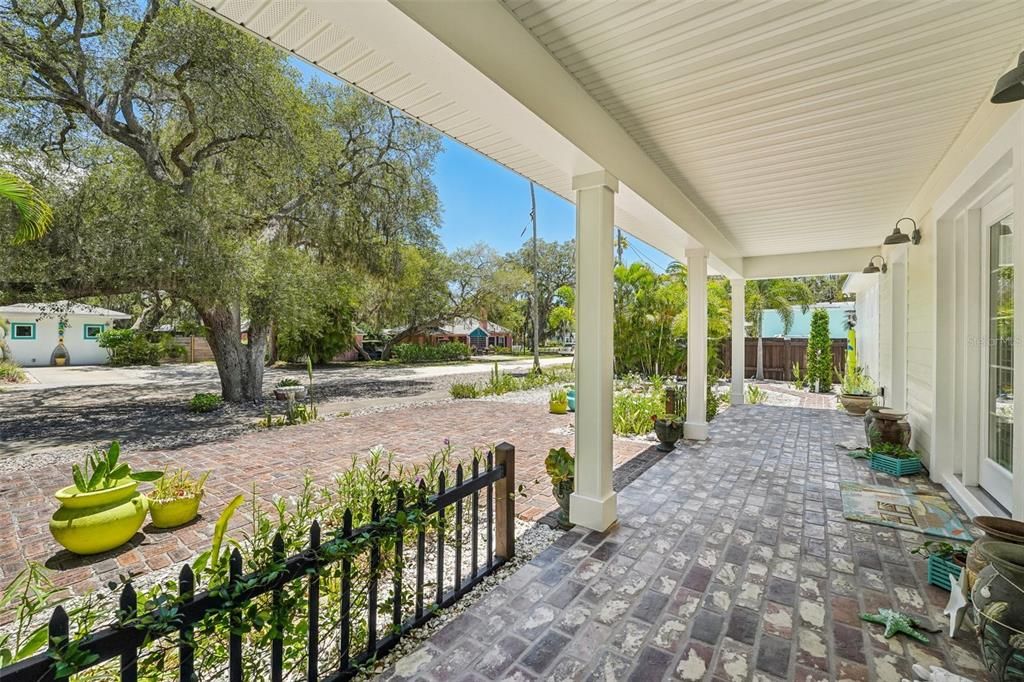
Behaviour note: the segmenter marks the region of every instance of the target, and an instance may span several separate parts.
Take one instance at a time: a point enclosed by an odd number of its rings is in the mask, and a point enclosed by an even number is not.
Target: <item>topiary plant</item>
[[[810,333],[807,350],[806,377],[808,385],[812,391],[821,392],[830,392],[832,387],[833,371],[831,340],[829,333],[829,320],[827,310],[818,307],[812,314]]]

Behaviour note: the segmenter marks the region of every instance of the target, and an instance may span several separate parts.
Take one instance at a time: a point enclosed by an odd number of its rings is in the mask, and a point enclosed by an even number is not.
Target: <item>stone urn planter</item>
[[[570,497],[574,490],[574,480],[570,479],[552,487],[552,493],[559,505],[558,522],[559,527],[566,529],[570,528],[574,525],[570,521],[569,513],[570,507]]]
[[[986,546],[995,543],[1004,543],[1015,544],[1024,546],[1024,522],[1017,521],[1003,517],[985,516],[978,516],[972,520],[974,525],[983,531],[984,535],[974,541],[967,555],[966,567],[967,571],[967,586],[970,590],[980,572],[988,565],[988,554],[985,550]]]
[[[683,437],[684,431],[684,422],[679,419],[668,419],[656,418],[654,421],[654,429],[659,442],[657,449],[663,452],[669,452],[673,450],[677,441]]]
[[[290,399],[296,402],[305,400],[307,394],[305,386],[279,386],[274,389],[275,399],[279,401],[287,401]]]
[[[882,443],[889,443],[894,445],[909,446],[912,434],[911,426],[906,419],[907,413],[884,407],[870,410],[867,414],[873,414],[873,419],[870,423],[866,423],[866,430],[869,444],[874,444],[875,440]]]
[[[67,486],[54,495],[61,505],[51,518],[49,528],[55,540],[69,551],[82,555],[96,554],[114,549],[130,540],[143,524],[148,510],[147,497],[137,491],[138,481],[126,479],[113,487],[97,491],[81,493],[75,485]]]
[[[1018,633],[1024,630],[1024,599],[1020,598],[1024,590],[1024,545],[1001,542],[994,542],[984,545],[981,551],[987,563],[986,567],[977,575],[971,593],[974,609],[972,613],[984,663],[993,679],[1003,681],[1024,679],[1024,639]]]
[[[846,394],[840,394],[839,397],[840,402],[847,413],[856,416],[863,416],[872,405],[874,396],[868,395]]]

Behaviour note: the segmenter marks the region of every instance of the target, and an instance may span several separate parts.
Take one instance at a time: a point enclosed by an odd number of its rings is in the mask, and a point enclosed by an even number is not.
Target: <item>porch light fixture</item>
[[[892,233],[885,238],[884,245],[897,245],[909,243],[916,245],[920,243],[921,239],[921,233],[914,220],[908,217],[903,217],[897,221]],[[911,236],[900,231],[899,224],[906,220],[910,220],[914,227]]]
[[[990,101],[995,104],[1011,103],[1017,101],[1024,100],[1024,52],[1020,52],[1017,66],[1004,74],[998,79],[992,96]]]
[[[871,258],[867,266],[861,271],[865,274],[887,273],[887,265],[885,259],[880,255],[876,255]],[[875,264],[875,259],[881,260],[881,269]]]

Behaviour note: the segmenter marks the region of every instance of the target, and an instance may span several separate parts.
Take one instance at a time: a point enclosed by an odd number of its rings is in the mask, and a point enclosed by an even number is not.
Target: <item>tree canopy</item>
[[[438,204],[430,173],[440,146],[438,134],[345,86],[314,83],[306,88],[278,51],[187,5],[82,0],[76,3],[20,2],[0,9],[0,56],[3,60],[0,141],[13,163],[33,172],[55,205],[54,229],[40,240],[16,247],[11,223],[0,224],[0,293],[6,298],[54,299],[160,291],[191,304],[204,324],[218,364],[225,399],[259,400],[265,352],[275,324],[289,342],[314,344],[297,331],[345,326],[350,316],[341,313],[355,288],[395,271],[411,245],[435,248]],[[242,319],[248,320],[248,344],[240,340]]]

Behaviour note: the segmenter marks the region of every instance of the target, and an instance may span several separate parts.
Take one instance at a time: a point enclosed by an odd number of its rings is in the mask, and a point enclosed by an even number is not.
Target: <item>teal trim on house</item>
[[[36,323],[32,322],[10,322],[10,338],[12,341],[23,340],[36,340]],[[19,327],[31,327],[31,336],[18,335],[16,332]]]
[[[470,337],[479,338],[488,338],[488,333],[484,330],[478,327],[472,331],[469,335]]]
[[[96,341],[99,334],[105,330],[107,324],[85,324],[83,327],[83,340]],[[94,329],[97,330],[92,336],[89,331]]]
[[[765,311],[762,320],[762,337],[767,338],[780,337],[809,338],[811,316],[816,306],[811,306],[805,314],[800,306],[793,306],[793,323],[788,332],[785,332],[781,317],[777,311],[773,310]],[[829,332],[831,339],[847,339],[847,321],[854,308],[854,302],[837,305],[819,306],[825,308],[829,315]]]

